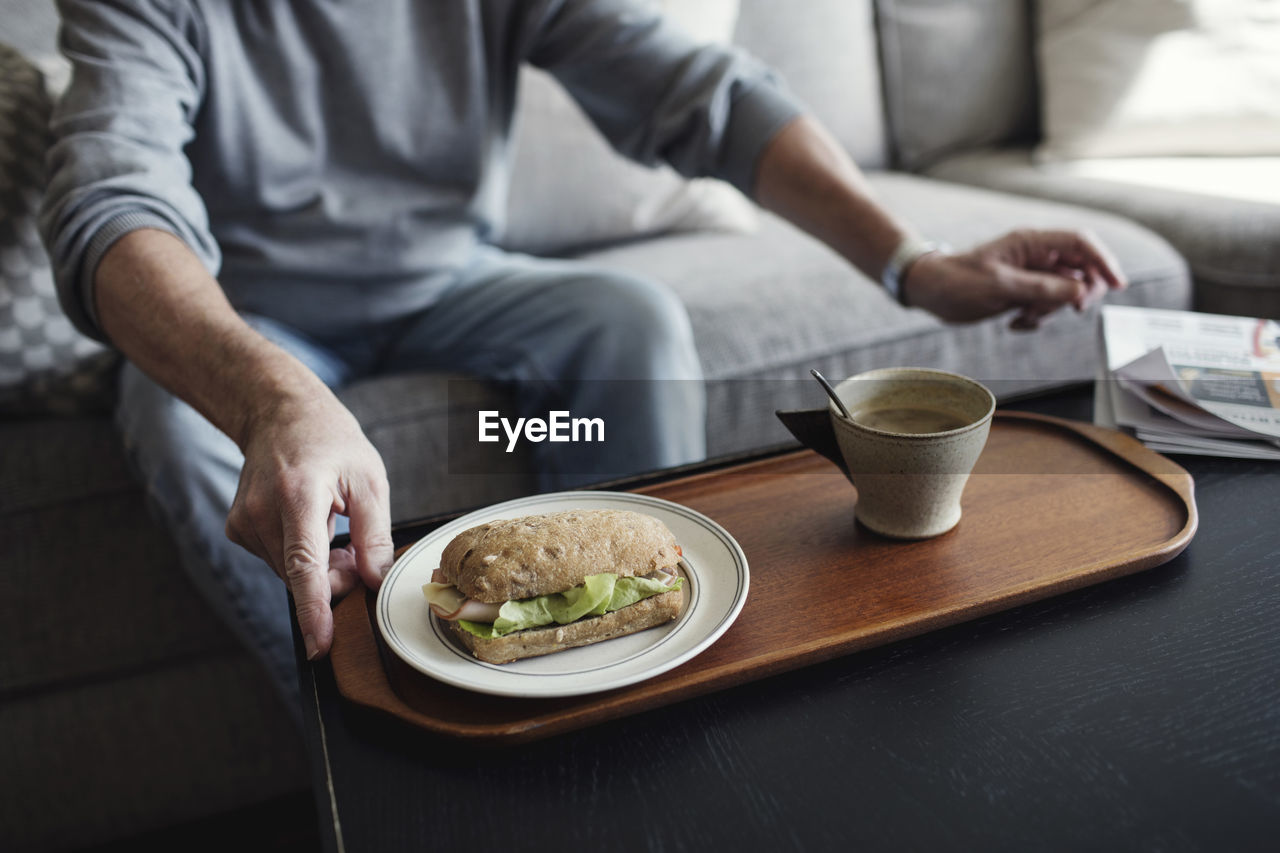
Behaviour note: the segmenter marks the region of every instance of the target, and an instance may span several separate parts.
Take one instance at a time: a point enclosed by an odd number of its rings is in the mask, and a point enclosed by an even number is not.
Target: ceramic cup
[[[829,411],[841,451],[858,492],[855,515],[862,524],[878,533],[895,538],[918,539],[941,535],[954,527],[961,518],[961,497],[970,473],[985,445],[995,407],[995,397],[984,385],[962,375],[925,368],[885,368],[859,374],[838,384],[835,390],[853,417],[846,419],[830,401]]]

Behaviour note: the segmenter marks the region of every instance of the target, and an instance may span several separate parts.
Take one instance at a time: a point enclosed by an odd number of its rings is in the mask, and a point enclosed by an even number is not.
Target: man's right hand
[[[387,478],[382,461],[352,415],[310,369],[251,328],[230,306],[216,281],[183,242],[163,230],[141,229],[125,234],[105,254],[97,269],[95,293],[101,324],[108,336],[140,369],[197,410],[237,443],[246,460],[225,529],[229,538],[264,560],[284,581],[294,597],[299,624],[310,659],[327,653],[333,638],[331,599],[352,589],[360,581],[374,589],[393,560]],[[351,546],[330,551],[335,519],[340,513],[351,520]]]
[[[333,635],[331,600],[346,594],[359,583],[376,590],[394,555],[390,531],[389,489],[383,462],[349,411],[325,389],[302,400],[290,400],[248,420],[240,438],[245,459],[236,496],[226,521],[226,536],[265,561],[283,581],[293,596],[299,625],[309,660],[328,653]],[[350,545],[341,549],[330,549],[337,514],[350,519]]]

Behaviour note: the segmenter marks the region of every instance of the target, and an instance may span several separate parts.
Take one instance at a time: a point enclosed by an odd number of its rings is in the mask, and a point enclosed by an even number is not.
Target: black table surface
[[[1178,456],[1196,480],[1200,530],[1184,553],[1159,568],[900,642],[559,737],[515,747],[484,747],[435,738],[348,705],[337,692],[328,661],[310,664],[299,656],[308,742],[325,849],[354,851],[487,850],[880,850],[1280,850],[1280,464]],[[1087,420],[1091,411],[1088,391],[1081,390],[1010,406]]]

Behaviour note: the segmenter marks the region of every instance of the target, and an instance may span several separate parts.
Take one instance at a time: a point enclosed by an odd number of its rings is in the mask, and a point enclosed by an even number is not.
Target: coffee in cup
[[[865,527],[887,536],[908,539],[929,538],[951,530],[961,518],[961,497],[970,473],[985,445],[995,407],[995,396],[979,382],[957,374],[926,368],[886,368],[859,374],[838,384],[835,391],[851,415],[847,419],[832,402],[828,407],[842,455],[859,494],[854,515]]]
[[[968,423],[964,417],[949,409],[919,406],[889,405],[887,406],[868,408],[852,413],[853,420],[866,427],[884,432],[914,434],[936,433],[959,429]]]

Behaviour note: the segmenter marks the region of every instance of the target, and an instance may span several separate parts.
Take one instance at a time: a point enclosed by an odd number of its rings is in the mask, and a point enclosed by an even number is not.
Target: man
[[[294,679],[283,590],[260,565],[265,561],[293,594],[308,656],[324,655],[332,639],[331,600],[361,583],[375,588],[392,558],[386,473],[379,457],[331,389],[357,377],[390,370],[444,368],[533,386],[551,382],[570,407],[631,430],[593,463],[599,473],[649,469],[697,459],[703,453],[701,398],[670,405],[670,388],[698,388],[699,363],[683,306],[662,284],[587,266],[507,255],[488,244],[503,200],[506,143],[519,65],[527,60],[554,73],[621,151],[643,161],[665,160],[686,174],[715,174],[830,245],[860,271],[899,290],[900,298],[950,321],[969,321],[1012,310],[1014,326],[1030,329],[1063,305],[1080,309],[1123,281],[1103,250],[1082,235],[1026,231],[957,255],[934,250],[873,201],[854,163],[757,62],[725,48],[695,45],[635,0],[61,0],[64,50],[76,66],[73,81],[55,115],[50,187],[42,222],[66,308],[82,329],[116,345],[130,360],[122,377],[119,418],[123,439],[182,550],[184,566],[209,600],[267,664],[287,697]],[[613,379],[670,380],[623,384],[647,398],[618,400]],[[349,518],[351,546],[329,550],[335,527]]]

